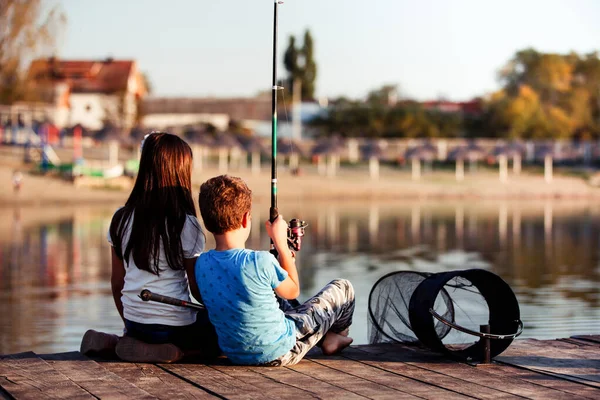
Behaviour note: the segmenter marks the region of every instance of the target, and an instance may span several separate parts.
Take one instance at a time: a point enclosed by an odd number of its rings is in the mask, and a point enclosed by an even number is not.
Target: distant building
[[[120,128],[129,129],[135,124],[138,113],[138,104],[147,92],[144,81],[135,61],[129,60],[116,60],[109,58],[102,60],[62,60],[54,58],[33,60],[27,75],[44,100],[54,106],[53,122],[59,127],[72,126],[78,124],[92,130],[101,129],[106,122],[110,122]]]
[[[460,113],[472,115],[478,115],[483,112],[482,101],[479,99],[474,99],[469,101],[463,102],[456,102],[444,100],[440,100],[426,101],[420,103],[424,109],[437,111],[447,113]]]
[[[164,129],[170,127],[178,127],[202,124],[211,124],[219,130],[227,130],[231,121],[251,129],[261,121],[271,120],[271,99],[269,95],[245,98],[147,98],[143,100],[141,107],[143,115],[141,121],[144,126],[156,129]]]

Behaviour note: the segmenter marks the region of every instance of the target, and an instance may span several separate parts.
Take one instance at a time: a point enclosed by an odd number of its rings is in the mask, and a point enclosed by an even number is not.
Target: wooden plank
[[[117,375],[105,369],[94,361],[82,355],[78,352],[72,352],[40,356],[56,369],[80,386],[93,395],[99,398],[108,398],[117,400],[136,399],[155,399],[154,396],[121,378]]]
[[[408,355],[403,352],[373,355],[360,350],[351,348],[346,350],[341,354],[345,357],[368,364],[387,371],[440,388],[467,396],[482,399],[515,399],[521,397],[504,391],[486,387],[470,381],[456,378],[445,374],[425,368],[430,364],[425,362],[421,365],[412,365],[408,364],[403,360],[414,361],[410,353]],[[450,368],[458,363],[445,359],[440,356],[438,362],[445,364],[445,368]]]
[[[595,342],[577,339],[571,338],[566,338],[562,339],[558,339],[558,341],[577,345],[581,347],[588,346],[600,346],[600,343],[595,343]]]
[[[532,398],[555,399],[562,399],[565,395],[562,391],[558,391],[551,388],[537,385],[514,377],[510,375],[498,376],[492,373],[497,364],[480,364],[476,367],[463,363],[453,362],[455,363],[439,363],[441,355],[428,350],[404,349],[401,356],[402,360],[408,364],[424,368],[456,378],[475,383],[479,385],[520,396]],[[577,346],[566,343],[567,346]]]
[[[574,335],[576,336],[571,336],[571,338],[580,340],[589,341],[595,343],[600,343],[600,335]]]
[[[281,400],[294,400],[300,398],[317,398],[317,396],[310,392],[305,390],[284,384],[267,377],[260,373],[251,370],[245,367],[215,365],[213,368],[234,378],[252,385],[258,389],[267,393],[278,393]]]
[[[0,361],[0,374],[4,379],[3,387],[9,394],[16,398],[36,398],[61,399],[91,399],[94,397],[70,380],[65,376],[39,357],[34,352],[27,352],[3,357]]]
[[[537,399],[563,399],[566,393],[559,391],[515,378],[509,375],[505,375],[500,377],[490,372],[497,366],[494,364],[481,364],[477,367],[471,366],[464,363],[455,362],[451,363],[445,362],[440,362],[440,356],[430,351],[420,350],[416,351],[412,350],[404,350],[401,357],[407,364],[423,368],[462,380],[471,382],[481,386],[519,396]]]
[[[518,341],[515,345],[516,348],[521,348],[525,349],[530,347],[548,349],[558,349],[562,351],[566,350],[566,351],[571,353],[574,351],[581,352],[579,353],[582,358],[593,359],[600,355],[600,344],[596,345],[592,342],[585,341],[581,341],[578,344],[576,339],[539,340],[535,339],[525,339],[522,341]]]
[[[569,349],[561,348],[555,343],[544,343],[544,341],[532,341],[530,340],[526,343],[519,343],[510,347],[501,355],[496,357],[496,361],[540,372],[548,373],[578,382],[600,388],[600,347],[590,346],[586,348],[573,348]]]
[[[5,377],[6,376],[0,376],[0,387],[8,393],[15,399],[51,399],[51,397],[47,396],[40,388],[36,386],[34,382],[29,380],[23,380],[17,379],[14,381]]]
[[[320,398],[333,399],[364,399],[365,397],[351,392],[333,385],[327,382],[306,375],[294,370],[289,367],[251,367],[250,370],[254,371],[282,384],[307,391]],[[303,360],[298,365],[309,362],[307,360]]]
[[[209,366],[200,364],[160,364],[159,366],[169,372],[179,377],[195,384],[202,388],[209,393],[229,399],[276,399],[279,393],[266,393],[255,387]],[[282,387],[280,391],[285,392],[285,387]]]
[[[350,365],[359,363],[346,359],[341,362],[344,364],[342,369],[331,368],[326,365],[318,363],[317,360],[307,360],[307,362],[290,367],[292,369],[296,371],[320,380],[325,381],[330,384],[358,395],[373,399],[415,399],[419,398],[405,391],[397,390],[389,387],[355,375],[351,375],[346,372],[346,367],[351,368]]]
[[[523,380],[538,385],[560,391],[565,393],[564,398],[572,398],[574,395],[590,399],[596,399],[600,398],[600,394],[598,389],[593,387],[575,382],[551,375],[540,373],[526,369],[504,364],[494,363],[494,368],[487,369],[487,372],[495,374],[501,377],[509,376]]]
[[[568,357],[594,360],[600,358],[600,346],[584,346],[559,340],[550,340],[524,339],[515,342],[501,355],[503,355],[515,349],[522,351],[526,351],[533,354],[549,353]]]
[[[0,377],[0,400],[13,400],[14,398],[7,392],[2,388],[2,383],[7,379],[3,377]]]
[[[342,370],[352,377],[362,378],[386,387],[410,394],[425,399],[446,399],[451,400],[468,398],[466,396],[453,392],[396,374],[361,362],[350,360],[340,355],[311,359],[313,361],[331,368]]]
[[[172,374],[157,366],[152,364],[140,364],[120,362],[100,362],[101,366],[129,382],[159,399],[213,399],[217,398],[198,387],[192,384],[182,380]]]

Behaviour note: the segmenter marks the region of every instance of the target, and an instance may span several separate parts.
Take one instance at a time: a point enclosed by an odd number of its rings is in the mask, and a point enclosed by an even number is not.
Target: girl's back
[[[129,256],[125,265],[126,270],[121,300],[123,304],[124,317],[131,321],[147,324],[158,324],[174,326],[182,326],[194,323],[196,312],[188,308],[171,306],[163,303],[151,302],[143,302],[138,295],[144,288],[153,292],[184,300],[190,301],[186,272],[183,268],[175,270],[169,267],[162,242],[159,247],[158,260],[159,275],[139,268],[136,264],[132,252]],[[181,241],[184,258],[189,259],[198,257],[203,250],[205,241],[200,225],[196,217],[192,215],[187,215],[181,234]],[[126,224],[120,247],[125,249],[130,239],[133,215]],[[109,231],[108,238],[109,243],[114,246],[113,240]],[[120,210],[115,215],[113,219],[119,219]]]
[[[116,212],[112,219],[108,235],[112,260],[111,287],[115,304],[125,326],[125,336],[121,338],[92,330],[86,331],[80,348],[83,354],[96,354],[108,351],[116,354],[122,360],[134,362],[172,362],[178,360],[187,352],[212,358],[219,353],[216,335],[205,311],[196,312],[189,309],[153,302],[143,302],[139,296],[143,289],[188,301],[190,300],[189,289],[197,301],[200,297],[194,274],[195,261],[203,250],[205,239],[197,219],[191,191],[192,151],[188,144],[177,136],[160,132],[154,132],[144,138],[138,175],[131,193],[125,205]]]
[[[195,314],[192,310],[154,302],[143,302],[139,297],[140,292],[145,289],[165,295],[189,301],[188,280],[186,274],[186,261],[195,260],[204,248],[205,238],[197,219],[191,193],[192,152],[189,146],[177,136],[165,133],[152,133],[144,139],[138,175],[131,193],[125,205],[116,212],[111,222],[108,239],[113,248],[113,291],[120,299],[115,298],[117,308],[121,307],[123,319],[144,324],[159,324],[173,326],[191,325],[195,320]]]

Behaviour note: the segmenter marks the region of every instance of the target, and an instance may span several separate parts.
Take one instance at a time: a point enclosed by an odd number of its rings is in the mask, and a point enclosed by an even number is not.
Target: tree
[[[304,36],[304,41],[301,53],[303,60],[301,80],[302,80],[302,99],[309,100],[314,100],[315,83],[317,74],[317,68],[314,60],[313,47],[313,40],[309,31],[307,30]]]
[[[298,65],[298,49],[296,48],[295,39],[293,36],[290,36],[288,46],[284,55],[284,65],[288,73],[288,80],[287,85],[292,91],[293,85],[293,80],[301,78],[301,73],[300,69]]]
[[[35,94],[28,84],[25,72],[26,64],[34,58],[43,55],[51,55],[55,49],[58,35],[67,19],[58,6],[49,4],[41,0],[0,0],[0,103],[10,104],[16,101],[35,99]]]
[[[398,90],[397,85],[388,84],[381,87],[381,88],[370,91],[367,96],[366,100],[368,104],[386,106],[394,106],[398,99]]]
[[[296,46],[296,41],[294,37],[290,36],[287,49],[284,54],[284,65],[288,73],[287,81],[287,85],[289,89],[289,93],[292,94],[293,88],[293,82],[298,78],[301,83],[301,96],[302,100],[314,100],[315,85],[317,73],[317,67],[314,58],[314,45],[312,37],[308,29],[304,35],[304,41],[302,46],[299,50]]]
[[[526,49],[516,53],[512,60],[500,71],[499,77],[504,86],[503,90],[492,97],[488,104],[490,128],[511,137],[555,138],[569,138],[575,135],[588,138],[600,135],[600,60],[597,52],[581,56],[575,53],[564,54],[540,53],[532,49]]]

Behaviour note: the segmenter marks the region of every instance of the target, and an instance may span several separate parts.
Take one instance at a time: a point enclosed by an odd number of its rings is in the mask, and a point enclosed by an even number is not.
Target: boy
[[[251,191],[240,178],[223,175],[207,180],[200,188],[199,205],[206,229],[215,236],[216,248],[200,255],[196,263],[195,272],[201,296],[217,333],[220,348],[232,362],[238,364],[280,366],[297,364],[308,351],[322,340],[321,347],[324,354],[334,354],[351,344],[352,339],[347,336],[354,309],[354,293],[352,285],[346,280],[334,280],[319,293],[300,306],[282,311],[279,307],[275,294],[284,299],[295,299],[299,294],[299,279],[293,255],[287,244],[287,224],[280,215],[272,224],[266,221],[266,229],[279,255],[279,263],[270,252],[245,249],[245,243],[251,230]]]

